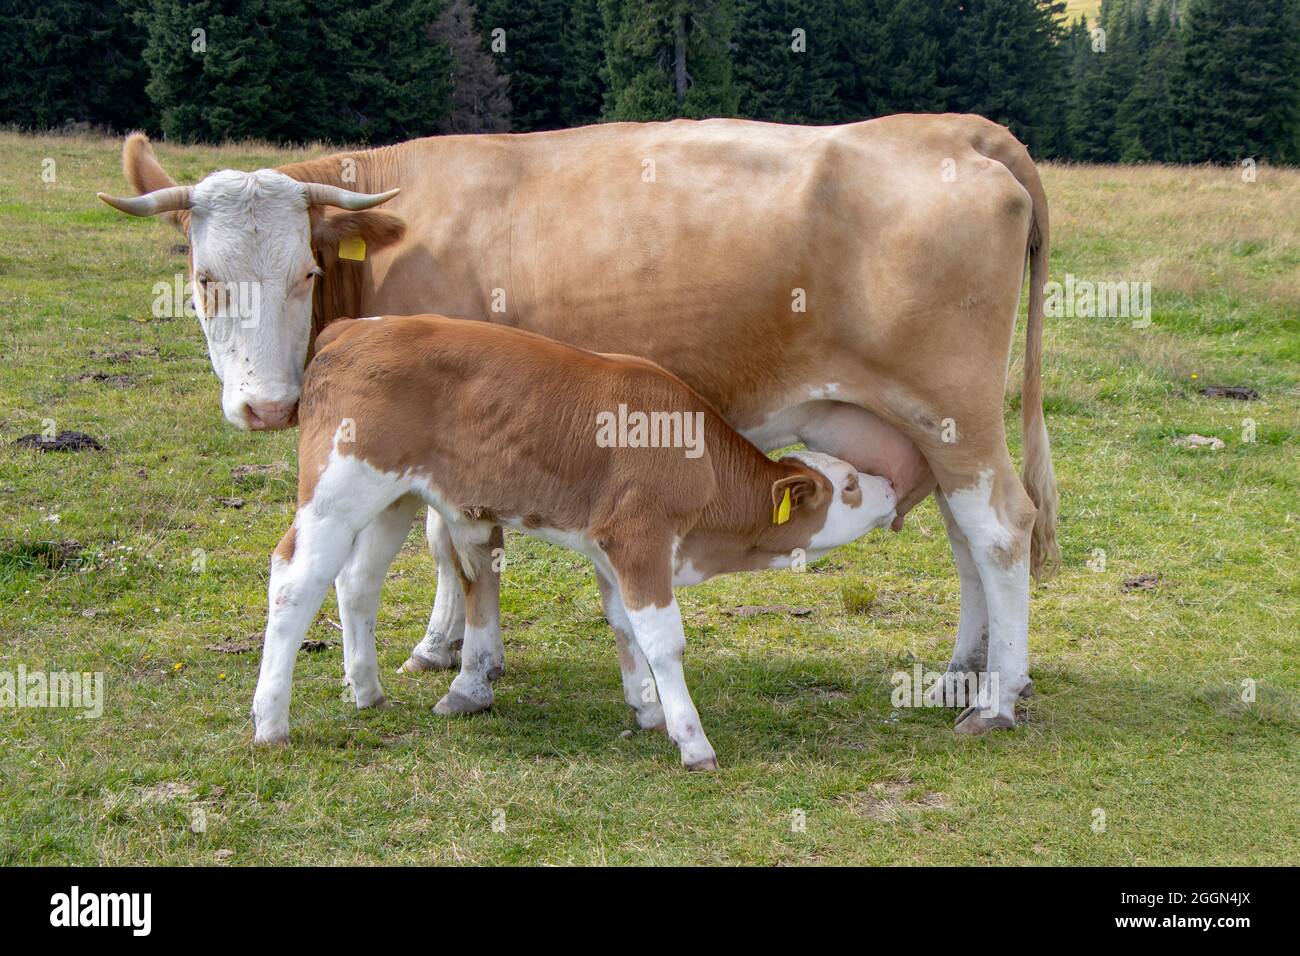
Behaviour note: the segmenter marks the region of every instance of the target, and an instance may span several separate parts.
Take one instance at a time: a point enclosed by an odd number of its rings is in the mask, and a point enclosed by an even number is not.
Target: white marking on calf
[[[669,735],[680,748],[682,763],[689,769],[716,769],[715,753],[701,726],[698,713],[686,687],[682,662],[685,640],[681,616],[677,603],[674,598],[666,607],[649,606],[627,612],[637,640],[654,676]]]

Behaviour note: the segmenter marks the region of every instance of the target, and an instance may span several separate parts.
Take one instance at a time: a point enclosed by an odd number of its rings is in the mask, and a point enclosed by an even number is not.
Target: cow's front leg
[[[445,715],[473,713],[489,709],[495,700],[492,685],[504,672],[504,650],[500,636],[499,613],[500,574],[492,553],[503,545],[502,528],[483,523],[456,528],[455,544],[463,562],[457,569],[465,597],[465,632],[460,671],[444,696],[434,707],[436,713]]]
[[[407,496],[395,502],[376,517],[373,522],[359,533],[347,560],[335,581],[343,633],[345,684],[350,685],[357,708],[386,706],[386,699],[379,681],[374,634],[381,590],[387,570],[405,540],[421,501],[416,496]]]
[[[970,556],[979,574],[988,614],[987,663],[978,701],[958,715],[956,730],[962,733],[981,733],[990,729],[1015,727],[1015,701],[1029,688],[1028,661],[1029,566],[1030,534],[1036,512],[1011,464],[1008,455],[991,468],[981,471],[975,479],[958,487],[949,484],[942,492],[949,510],[968,543]]]
[[[615,633],[625,701],[634,711],[639,728],[650,730],[666,730],[666,722],[651,669],[635,637],[634,629],[614,583],[597,568],[596,575],[606,619]]]
[[[425,637],[413,650],[400,670],[411,673],[452,668],[459,662],[465,634],[466,621],[465,602],[460,582],[459,559],[448,528],[434,507],[429,507],[426,525],[426,538],[437,565],[436,595]]]
[[[259,675],[253,703],[254,741],[260,743],[278,743],[288,740],[288,715],[292,686],[292,675],[297,652],[330,584],[344,564],[356,533],[355,528],[337,520],[315,518],[308,509],[300,509],[298,517],[275,551],[268,590],[268,620]]]

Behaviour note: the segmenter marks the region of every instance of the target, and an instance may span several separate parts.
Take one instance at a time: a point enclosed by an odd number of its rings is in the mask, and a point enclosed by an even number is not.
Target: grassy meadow
[[[492,713],[454,720],[431,713],[452,675],[394,673],[423,632],[434,593],[434,567],[416,530],[390,573],[376,636],[389,710],[360,712],[340,698],[341,652],[332,595],[297,661],[290,748],[253,749],[248,714],[258,666],[270,551],[292,518],[296,434],[243,434],[226,425],[198,323],[152,317],[153,286],[186,268],[181,236],[160,222],[129,219],[96,201],[95,190],[125,191],[116,139],[0,136],[0,670],[103,672],[104,715],[84,720],[75,709],[0,708],[0,864],[582,864],[1280,864],[1300,861],[1300,467],[1300,171],[1263,168],[1250,184],[1235,169],[1047,166],[1055,279],[1151,281],[1152,325],[1136,330],[1128,319],[1049,318],[1046,329],[1045,396],[1061,494],[1062,573],[1031,596],[1031,670],[1036,686],[1017,731],[970,739],[952,734],[952,712],[891,706],[891,674],[947,662],[958,617],[958,581],[934,502],[919,506],[900,535],[873,535],[807,569],[728,577],[678,592],[688,630],[687,678],[723,768],[714,775],[685,774],[665,736],[634,732],[591,570],[578,556],[511,534],[501,603],[508,665]],[[183,148],[162,145],[159,158],[184,183],[217,168],[280,164],[292,154],[263,147]],[[12,443],[48,427],[92,434],[104,451],[37,452]],[[1018,444],[1019,331],[1007,404],[1009,430]],[[1200,396],[1208,384],[1256,388],[1255,402]],[[1220,450],[1174,445],[1190,432],[1223,440]]]

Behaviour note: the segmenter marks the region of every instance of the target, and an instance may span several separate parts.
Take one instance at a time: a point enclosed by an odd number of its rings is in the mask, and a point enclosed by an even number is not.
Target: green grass
[[[1088,19],[1090,24],[1095,25],[1100,6],[1100,0],[1067,0],[1065,14],[1067,20],[1074,21],[1085,15]]]
[[[0,709],[0,863],[388,863],[1000,863],[1187,864],[1294,863],[1300,856],[1300,671],[1297,571],[1300,314],[1300,174],[1265,169],[1253,185],[1213,169],[1046,167],[1054,221],[1053,277],[1152,279],[1154,326],[1139,332],[1123,320],[1049,319],[1045,398],[1062,492],[1063,573],[1032,596],[1032,671],[1037,689],[1018,731],[968,740],[951,733],[952,713],[891,708],[891,673],[947,660],[958,615],[958,582],[934,504],[920,506],[900,535],[872,536],[802,572],[738,575],[682,591],[691,687],[723,766],[717,775],[687,775],[663,735],[633,733],[590,569],[578,556],[511,535],[503,598],[507,667],[492,714],[447,721],[430,712],[451,676],[393,674],[423,631],[434,589],[433,565],[413,533],[390,576],[377,632],[391,711],[359,712],[343,701],[332,597],[310,635],[332,646],[298,657],[290,749],[253,749],[247,716],[256,676],[270,551],[291,519],[296,436],[241,434],[224,423],[202,338],[194,322],[151,317],[152,285],[186,266],[173,231],[99,206],[94,190],[123,190],[114,140],[0,136],[0,669],[104,671],[106,712],[93,721],[61,709]],[[215,167],[273,165],[285,156],[261,147],[162,148],[162,162],[187,182]],[[46,421],[98,437],[106,451],[47,455],[10,446]],[[1199,383],[1253,385],[1264,397],[1248,405],[1196,396]],[[1192,431],[1225,439],[1222,452],[1177,449],[1170,439]],[[727,615],[737,604],[810,607],[811,615]],[[1007,402],[1008,430],[1017,437],[1018,364]],[[1124,579],[1159,573],[1156,589],[1124,592]],[[237,480],[231,468],[248,463],[274,467]],[[57,182],[41,181],[43,158],[57,160]],[[253,643],[242,655],[209,650],[209,645]],[[1242,442],[1242,418],[1255,419],[1257,442]],[[190,831],[196,808],[206,813],[206,833]],[[1094,808],[1105,810],[1105,832],[1093,832]],[[1257,686],[1253,703],[1240,699],[1245,679]],[[1104,571],[1085,566],[1104,550]]]

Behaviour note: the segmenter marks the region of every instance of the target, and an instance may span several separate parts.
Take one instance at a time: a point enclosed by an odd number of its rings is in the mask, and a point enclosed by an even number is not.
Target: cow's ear
[[[817,485],[811,477],[803,474],[795,474],[775,481],[771,487],[773,514],[773,524],[783,524],[801,508],[813,502],[817,493]]]
[[[176,181],[162,168],[156,157],[148,137],[142,132],[132,132],[126,139],[123,150],[122,165],[124,175],[137,194],[142,195],[177,185]],[[174,211],[162,215],[166,220],[188,237],[190,217],[189,211]]]
[[[357,212],[344,212],[320,215],[313,224],[312,243],[317,250],[336,254],[341,242],[358,237],[364,241],[366,254],[396,243],[404,237],[405,223],[400,217],[383,211],[368,210]]]

